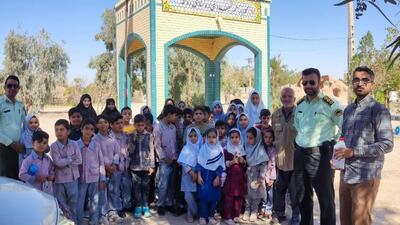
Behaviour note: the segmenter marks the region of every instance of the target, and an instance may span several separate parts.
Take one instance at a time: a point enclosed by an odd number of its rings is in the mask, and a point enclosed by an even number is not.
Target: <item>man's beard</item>
[[[308,96],[313,97],[317,96],[318,94],[318,92],[316,90],[309,88],[310,89],[306,89],[305,92]]]

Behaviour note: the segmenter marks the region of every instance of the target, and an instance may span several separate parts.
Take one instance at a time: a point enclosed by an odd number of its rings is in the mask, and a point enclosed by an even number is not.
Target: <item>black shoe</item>
[[[124,208],[123,211],[126,213],[133,212],[134,210],[134,208],[132,207],[128,208]]]
[[[181,207],[180,207],[176,210],[178,211],[176,212],[178,216],[180,216],[186,213],[187,211],[185,208]]]
[[[168,209],[166,210],[176,216],[179,216],[183,214],[181,211],[181,209],[179,207],[169,206],[165,208]]]
[[[278,216],[277,218],[280,223],[284,221],[286,221],[287,217],[286,219],[286,216]]]
[[[125,218],[126,216],[126,215],[124,211],[118,211],[118,213],[117,213],[120,218]]]
[[[165,215],[165,208],[163,207],[158,207],[157,211],[158,215],[163,216]]]

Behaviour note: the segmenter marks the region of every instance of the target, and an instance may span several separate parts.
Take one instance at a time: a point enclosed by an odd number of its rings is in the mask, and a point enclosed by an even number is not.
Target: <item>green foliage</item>
[[[129,60],[129,69],[128,71],[132,81],[132,90],[138,90],[142,92],[142,94],[146,94],[146,55],[145,57],[146,50],[142,51],[137,54],[131,55],[128,60]]]
[[[377,49],[374,44],[374,40],[371,32],[369,32],[364,36],[360,40],[359,46],[353,58],[351,63],[352,71],[358,66],[368,66],[374,71],[375,75],[375,82],[376,86],[374,90],[374,94],[376,99],[383,104],[388,105],[388,93],[393,90],[398,90],[400,87],[400,74],[397,72],[400,71],[400,62],[396,61],[392,63],[393,62],[386,61],[390,54],[389,50],[385,47],[388,43],[392,42],[395,37],[399,35],[399,30],[392,28],[387,28],[387,36],[383,47]],[[347,80],[348,80],[350,84],[351,76],[349,76]]]
[[[116,94],[116,78],[114,54],[115,47],[114,46],[114,41],[116,36],[115,32],[116,24],[114,13],[112,9],[106,9],[103,13],[102,17],[103,21],[100,32],[95,35],[96,41],[102,41],[105,45],[107,51],[91,59],[88,66],[92,69],[96,69],[95,85],[101,88],[100,92],[93,93],[93,95],[99,95],[99,97],[111,97],[115,98]]]
[[[185,50],[178,48],[169,48],[169,64],[168,71],[169,77],[168,81],[169,85],[169,96],[173,98],[176,102],[182,100],[191,105],[197,105],[204,104],[205,101],[204,96],[205,87],[204,76],[205,67],[204,63],[200,58],[189,52]]]
[[[301,77],[300,73],[296,71],[290,70],[287,65],[283,64],[281,59],[279,56],[271,59],[271,81],[270,79],[271,85],[271,110],[274,111],[280,107],[281,105],[280,97],[281,93],[281,88],[284,86],[291,84],[296,84],[299,80]]]
[[[21,83],[20,95],[25,105],[27,111],[38,111],[47,103],[51,102],[53,98],[53,93],[57,85],[64,85],[65,83],[69,58],[63,48],[63,43],[57,43],[51,40],[50,36],[43,28],[37,35],[33,36],[26,34],[19,34],[11,30],[5,40],[4,51],[5,57],[3,62],[4,70],[1,74],[3,79],[10,74],[14,74],[19,76]]]
[[[357,0],[356,3],[355,14],[357,19],[359,19],[364,13],[367,9],[368,8],[368,4],[374,7],[392,26],[392,28],[398,28],[379,6],[376,2],[376,0]],[[391,53],[386,56],[388,61],[390,61],[390,62],[387,67],[388,68],[390,69],[400,57],[400,36],[398,33],[392,40],[391,42],[387,43],[386,48],[391,48]],[[386,4],[391,4],[392,6],[396,7],[400,4],[400,0],[384,0],[383,2]],[[343,0],[338,3],[334,5],[336,6],[340,6],[345,5],[353,2],[356,0]]]
[[[66,104],[71,105],[77,105],[77,104],[80,100],[80,96],[82,95],[85,88],[85,83],[83,79],[81,78],[75,78],[72,84],[67,86],[64,91],[62,104],[68,103]]]
[[[221,95],[225,102],[229,102],[234,95],[236,99],[242,97],[238,95],[238,88],[250,88],[254,86],[254,67],[249,65],[247,66],[241,67],[234,65],[230,64],[225,57],[221,62]]]
[[[97,41],[101,41],[105,44],[106,50],[110,52],[115,50],[114,43],[113,45],[116,35],[116,22],[115,18],[114,11],[113,9],[107,9],[102,13],[103,25],[101,26],[101,30],[100,32],[96,34],[95,38]]]

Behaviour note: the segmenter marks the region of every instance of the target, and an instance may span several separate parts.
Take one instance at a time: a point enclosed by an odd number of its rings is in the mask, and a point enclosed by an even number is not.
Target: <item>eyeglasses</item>
[[[302,81],[302,85],[305,86],[309,85],[308,84],[312,86],[313,86],[317,83],[313,80],[309,80],[311,81]]]
[[[361,84],[366,85],[367,85],[367,84],[372,82],[373,81],[367,78],[358,79],[360,78],[354,78],[352,81],[353,84],[356,85],[354,84],[359,84],[361,81]]]
[[[15,89],[19,88],[19,85],[17,84],[8,84],[5,86],[9,89]]]

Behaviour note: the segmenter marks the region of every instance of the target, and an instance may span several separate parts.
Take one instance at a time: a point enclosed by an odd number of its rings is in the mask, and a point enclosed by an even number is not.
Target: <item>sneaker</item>
[[[189,223],[193,223],[194,221],[194,220],[193,216],[189,215],[186,216],[186,221]]]
[[[249,221],[252,222],[258,221],[257,220],[257,214],[255,213],[251,213],[250,218],[249,216]]]
[[[236,223],[231,219],[227,220],[224,221],[226,225],[236,225]]]
[[[220,213],[216,213],[215,212],[214,217],[216,220],[221,220],[222,218],[222,217]]]
[[[206,219],[204,218],[200,218],[199,221],[199,225],[206,225],[207,223]]]
[[[115,222],[119,220],[120,218],[117,213],[118,212],[113,211],[109,213],[108,220],[111,222]]]
[[[209,223],[213,225],[216,225],[217,223],[217,222],[213,217],[209,217]]]
[[[99,223],[103,225],[109,225],[109,222],[107,216],[101,216]]]
[[[126,216],[126,215],[125,211],[118,211],[118,213],[117,213],[120,218],[125,218]]]
[[[243,221],[248,221],[250,216],[250,212],[246,211],[245,212],[242,218]]]
[[[152,216],[150,212],[150,211],[149,207],[144,207],[142,208],[143,216],[146,218],[148,218]]]
[[[165,215],[165,208],[161,206],[159,206],[157,210],[158,215],[163,216]]]
[[[138,219],[142,217],[142,208],[140,207],[136,207],[134,211],[134,216],[137,220]]]
[[[239,223],[240,222],[240,218],[238,217],[236,217],[232,220],[236,223]]]

